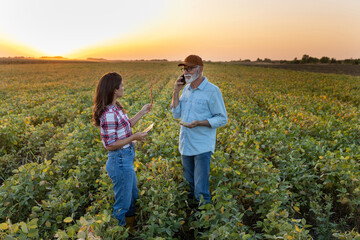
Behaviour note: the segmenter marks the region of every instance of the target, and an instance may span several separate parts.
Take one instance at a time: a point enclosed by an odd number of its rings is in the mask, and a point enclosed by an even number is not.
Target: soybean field
[[[234,63],[205,63],[204,75],[221,89],[228,114],[228,124],[217,130],[216,150],[211,159],[210,182],[212,204],[193,209],[187,199],[188,187],[182,175],[181,157],[178,151],[179,121],[173,118],[170,108],[174,81],[181,74],[175,62],[144,62],[95,63],[0,64],[0,239],[245,239],[360,239],[360,77],[340,74],[329,74],[244,66]],[[111,181],[105,169],[107,153],[102,144],[98,128],[92,125],[92,104],[97,82],[103,74],[115,71],[124,78],[124,96],[120,100],[131,118],[147,103],[153,101],[153,111],[142,118],[134,128],[133,132],[141,131],[154,122],[154,127],[144,141],[136,143],[135,166],[138,180],[139,198],[137,202],[136,230],[133,235],[123,228],[111,216],[114,199]]]

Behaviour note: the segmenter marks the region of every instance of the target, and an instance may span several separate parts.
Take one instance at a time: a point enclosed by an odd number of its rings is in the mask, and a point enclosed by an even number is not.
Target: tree
[[[302,63],[309,63],[310,56],[305,54],[304,54],[301,60]]]
[[[291,62],[295,64],[300,64],[301,61],[299,60],[295,57],[293,61]]]
[[[323,56],[320,60],[321,63],[330,63],[330,58],[325,56]]]
[[[262,61],[265,62],[271,63],[271,59],[267,58],[266,58]]]

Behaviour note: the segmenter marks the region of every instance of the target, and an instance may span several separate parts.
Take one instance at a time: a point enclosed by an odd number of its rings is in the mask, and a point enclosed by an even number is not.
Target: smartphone
[[[181,76],[181,80],[180,80],[184,85],[186,83],[184,74],[182,75]]]

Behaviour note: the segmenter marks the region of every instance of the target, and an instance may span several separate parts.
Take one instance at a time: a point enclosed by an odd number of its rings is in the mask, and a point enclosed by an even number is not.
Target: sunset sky
[[[190,54],[198,54],[206,60],[221,61],[264,58],[293,60],[295,56],[301,58],[304,53],[315,57],[329,56],[337,59],[360,58],[360,0],[209,0],[185,0],[181,1],[161,0],[146,1],[128,0],[97,0],[0,0],[0,57],[17,56],[35,57],[48,56],[62,56],[70,58],[86,58],[90,57],[122,60],[135,59],[158,59],[179,60]]]

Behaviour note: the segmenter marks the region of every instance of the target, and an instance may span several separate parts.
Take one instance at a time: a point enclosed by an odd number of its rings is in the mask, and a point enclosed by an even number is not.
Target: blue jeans
[[[119,220],[119,225],[124,227],[125,223],[125,216],[129,217],[135,215],[135,201],[138,197],[138,193],[137,184],[136,174],[133,166],[135,155],[135,151],[133,146],[123,149],[118,149],[113,151],[109,151],[108,155],[108,159],[106,164],[106,168],[107,172],[113,183],[113,187],[115,198],[115,202],[113,206],[113,217]]]
[[[211,203],[211,198],[209,190],[209,180],[210,166],[211,152],[208,152],[193,156],[182,155],[182,162],[184,175],[185,179],[189,182],[190,186],[190,191],[191,189],[190,195],[195,195],[196,200],[200,202],[202,195],[204,202],[200,203],[203,204]]]

